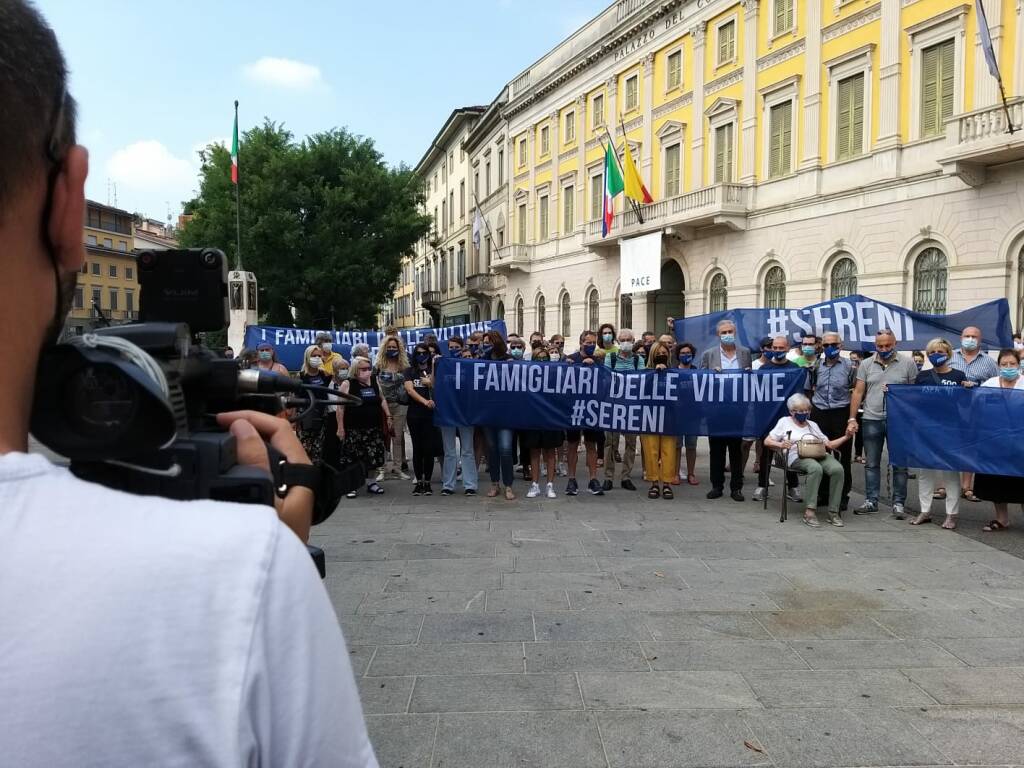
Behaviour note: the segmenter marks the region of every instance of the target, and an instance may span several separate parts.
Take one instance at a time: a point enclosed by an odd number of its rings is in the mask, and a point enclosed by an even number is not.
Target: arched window
[[[588,322],[588,329],[596,332],[600,324],[600,318],[599,295],[597,289],[593,287],[588,296],[587,306],[588,308],[587,316]]]
[[[836,299],[857,294],[857,268],[853,259],[847,256],[843,256],[834,263],[830,274],[831,298]]]
[[[524,302],[521,297],[516,300],[516,333],[521,336],[524,334]]]
[[[947,257],[939,247],[927,247],[917,256],[914,267],[914,291],[913,310],[930,314],[946,314],[947,279],[948,275]]]
[[[499,301],[497,305],[496,314],[495,320],[505,321],[505,307],[503,301]]]
[[[780,309],[785,307],[786,299],[786,292],[785,275],[783,269],[779,266],[773,266],[767,271],[764,281],[764,306],[768,308]]]
[[[724,274],[720,272],[713,276],[710,284],[709,295],[709,308],[710,312],[716,312],[725,311],[728,307],[728,295],[727,280]]]
[[[546,335],[546,302],[544,296],[540,295],[537,299],[536,306],[536,320],[535,329],[543,335]]]
[[[571,336],[571,301],[568,292],[562,294],[560,311],[561,317],[561,335],[567,338]]]
[[[632,298],[631,294],[621,294],[619,304],[619,328],[632,328]]]

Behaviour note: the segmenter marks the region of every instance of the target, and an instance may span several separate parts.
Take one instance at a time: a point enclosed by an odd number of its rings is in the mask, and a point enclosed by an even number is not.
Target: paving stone
[[[363,677],[358,679],[359,694],[363,709],[365,714],[399,714],[407,711],[410,694],[413,688],[414,677]]]
[[[682,578],[688,588],[701,591],[710,590],[741,592],[761,591],[772,589],[789,589],[793,583],[790,576],[777,573],[754,572],[750,573],[726,573],[715,571],[700,572],[683,574]]]
[[[861,670],[800,671],[795,670],[779,671],[756,670],[744,672],[744,677],[765,707],[867,707],[921,705],[934,704],[933,700],[914,685],[898,670]],[[945,674],[953,670],[940,670]]]
[[[708,566],[698,558],[660,557],[621,557],[599,556],[596,561],[600,570],[613,572],[619,574],[629,574],[659,571],[681,575],[695,575],[706,574],[710,572]]]
[[[348,648],[349,654],[349,659],[353,672],[356,677],[363,676],[371,659],[377,646],[357,646],[349,644]]]
[[[717,639],[698,641],[645,642],[641,644],[649,664],[656,671],[719,671],[807,669],[807,665],[785,642],[775,641],[743,640],[737,641]]]
[[[578,710],[584,709],[575,674],[485,674],[481,675],[459,675],[418,677],[409,712],[472,712]]]
[[[572,573],[557,572],[553,573],[503,573],[501,580],[501,589],[510,589],[549,590],[556,589],[579,590],[587,589],[617,588],[618,584],[613,575],[606,573]]]
[[[699,541],[685,541],[681,544],[674,545],[680,556],[685,558],[692,557],[707,560],[732,559],[740,559],[761,560],[772,555],[765,547],[757,543],[748,541],[717,542]]]
[[[652,637],[645,624],[645,614],[621,611],[578,611],[576,612],[535,612],[534,617],[538,641],[566,640],[571,641],[594,640],[648,640]]]
[[[345,588],[346,584],[333,579],[329,580],[325,579],[324,583],[334,609],[337,614],[349,614],[357,612],[357,608],[363,600],[367,593],[358,591],[351,591]]]
[[[419,643],[435,643],[442,642],[465,643],[522,641],[535,641],[533,617],[528,614],[510,613],[482,613],[478,614],[434,614],[425,617]]]
[[[366,645],[409,644],[417,641],[424,616],[409,614],[381,614],[379,615],[356,615],[340,617],[344,635],[348,645]]]
[[[912,643],[901,640],[832,640],[825,641],[811,640],[790,642],[792,649],[815,670],[838,669],[873,669],[915,667],[960,667],[965,665],[955,656],[928,640]]]
[[[752,738],[740,714],[726,711],[620,712],[604,711],[597,714],[607,755],[612,768],[732,768],[773,765],[769,756],[755,752],[743,744]]]
[[[892,710],[882,709],[779,709],[746,711],[741,715],[752,731],[757,743],[766,750],[775,766],[790,768],[862,768],[866,766],[898,766],[949,765],[950,761],[934,745],[934,740],[926,738],[893,714]]]
[[[370,561],[385,560],[395,543],[387,540],[376,540],[372,538],[349,540],[341,542],[332,539],[324,540],[315,540],[311,539],[311,543],[322,548],[328,561]]]
[[[906,724],[949,760],[962,764],[979,765],[983,763],[1017,766],[1022,765],[1022,746],[1024,742],[1024,707],[981,708],[957,707],[928,707],[899,710],[900,724]]]
[[[620,608],[645,611],[697,610],[710,611],[772,610],[780,607],[762,593],[681,588],[635,589],[575,591],[568,593],[572,609],[589,610],[604,610]]]
[[[901,611],[875,612],[871,614],[877,621],[899,637],[913,639],[1021,637],[1024,633],[1024,612],[986,608],[973,611],[949,610],[927,611]]]
[[[467,591],[455,592],[386,592],[369,594],[360,602],[357,614],[404,613],[415,613],[419,614],[438,613],[483,612],[486,593],[483,589],[471,592]]]
[[[515,673],[524,671],[523,646],[521,642],[504,643],[494,642],[459,643],[380,646],[367,672],[368,676],[438,675],[493,673]]]
[[[650,670],[639,644],[635,642],[538,642],[525,644],[526,672],[623,671],[639,671],[646,672]]]
[[[958,705],[1024,704],[1024,676],[1007,669],[987,668],[960,668],[956,669],[903,669],[904,674],[941,704]],[[1024,748],[1020,756],[1024,758]]]
[[[810,589],[791,587],[785,590],[770,589],[765,591],[766,595],[779,605],[783,610],[824,611],[876,610],[896,606],[894,602],[885,599],[885,593],[833,588],[829,589]]]
[[[434,751],[434,768],[607,768],[595,715],[582,712],[553,712],[531,713],[504,712],[496,714],[441,714]]]
[[[1009,638],[940,639],[935,642],[969,665],[975,667],[989,667],[1024,666],[1024,641],[1019,637]]]
[[[493,557],[495,555],[496,543],[483,541],[485,542],[426,543],[417,544],[409,543],[395,544],[390,555],[390,559],[414,560],[437,559],[447,559]]]
[[[516,557],[513,571],[519,573],[588,573],[592,574],[601,572],[594,557],[587,556],[553,556],[544,558]]]
[[[739,639],[772,639],[763,626],[754,619],[752,614],[743,612],[702,612],[668,613],[652,612],[646,614],[645,622],[656,641],[673,640]]]
[[[570,540],[556,540],[514,539],[510,541],[502,541],[497,544],[497,554],[502,555],[509,555],[536,560],[541,558],[582,556],[586,554],[583,548],[582,541],[578,539]]]
[[[486,606],[485,610],[489,613],[507,611],[522,612],[567,610],[570,606],[565,590],[530,590],[509,589],[505,590],[492,590],[487,592]]]
[[[774,638],[784,640],[821,639],[894,639],[894,634],[873,620],[872,616],[882,616],[883,612],[845,611],[794,611],[788,611],[761,613],[756,614],[758,620]],[[913,613],[912,612],[889,612],[894,614]]]
[[[381,768],[430,768],[430,763],[437,723],[437,715],[367,715],[366,720],[369,737]]]
[[[674,547],[675,542],[660,542],[644,539],[633,542],[585,542],[584,547],[587,554],[598,557],[625,558],[641,557],[650,558],[678,558],[679,554]]]
[[[685,672],[662,672],[632,673],[624,672],[578,673],[587,709],[719,709],[760,708],[760,704],[749,687],[740,675],[734,672],[689,671]]]

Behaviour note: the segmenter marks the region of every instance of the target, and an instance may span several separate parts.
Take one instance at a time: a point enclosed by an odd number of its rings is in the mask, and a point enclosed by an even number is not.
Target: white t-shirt
[[[980,386],[985,387],[1001,387],[1001,376],[995,376],[984,381]],[[1016,380],[1013,389],[1024,389],[1024,375],[1020,375]]]
[[[0,764],[24,767],[253,766],[334,766],[376,768],[345,645],[325,589],[304,546],[268,507],[208,502],[180,502],[124,494],[84,482],[38,455],[0,454],[0,737]]]
[[[805,436],[810,435],[824,441],[828,439],[815,422],[809,420],[802,425],[790,416],[781,417],[770,434],[771,438],[778,441],[790,440],[793,444],[788,451],[788,465],[791,465],[799,458],[796,443]]]

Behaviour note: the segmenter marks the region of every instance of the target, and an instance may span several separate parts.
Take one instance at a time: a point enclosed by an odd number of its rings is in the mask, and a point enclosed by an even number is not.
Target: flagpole
[[[482,220],[487,231],[487,237],[496,249],[498,246],[493,237],[489,223],[480,210],[480,206],[479,201],[475,192],[471,192],[477,211],[480,215],[481,220]],[[479,254],[479,245],[478,247],[478,256]]]
[[[605,124],[604,128],[610,142],[614,159],[622,174],[625,178],[625,170],[617,155],[614,139]],[[645,223],[638,205],[636,201],[624,194],[625,199],[629,201],[634,213],[637,218],[639,224],[643,225]],[[623,138],[624,142],[628,141],[623,124]]]
[[[983,28],[981,32],[982,42],[990,72],[996,78],[1007,122],[1007,131],[1011,136],[1015,131],[1005,93],[1005,89],[992,44],[990,31],[988,26],[987,15],[984,7],[983,0],[976,0],[979,19],[979,25]]]
[[[236,222],[236,271],[242,271],[241,233],[240,222],[240,172],[238,172],[236,178],[235,184]],[[235,129],[237,137],[238,115],[238,109],[239,103],[236,99],[234,102],[235,116]],[[236,167],[240,165],[236,156]]]

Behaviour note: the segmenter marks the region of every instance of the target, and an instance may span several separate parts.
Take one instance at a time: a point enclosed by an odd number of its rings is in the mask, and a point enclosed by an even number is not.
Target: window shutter
[[[724,181],[725,167],[725,148],[726,144],[725,129],[729,126],[723,126],[716,129],[715,154],[714,179],[715,183],[720,183]]]
[[[679,145],[672,145],[665,150],[665,184],[664,197],[670,197],[677,196],[680,192],[679,186],[680,168],[680,149]]]
[[[953,115],[955,61],[955,49],[953,40],[949,40],[940,44],[940,74],[938,80],[941,95],[938,101],[940,108],[937,124],[937,132],[942,133],[944,129],[944,121]]]
[[[786,15],[786,0],[775,0],[774,5],[774,34],[777,35],[784,31],[787,28],[785,23]]]
[[[864,75],[860,74],[850,79],[851,89],[850,103],[851,107],[851,117],[849,143],[849,157],[860,155],[863,151],[864,141]]]
[[[921,114],[920,119],[922,136],[929,136],[937,134],[938,101],[939,51],[937,46],[933,46],[922,51],[921,100]]]
[[[837,118],[836,153],[837,159],[845,159],[851,156],[852,113],[851,109],[852,95],[852,85],[854,78],[848,78],[838,83],[836,112]]]
[[[779,175],[783,175],[789,173],[792,168],[792,112],[793,102],[787,102],[779,107],[780,133],[780,162]]]

